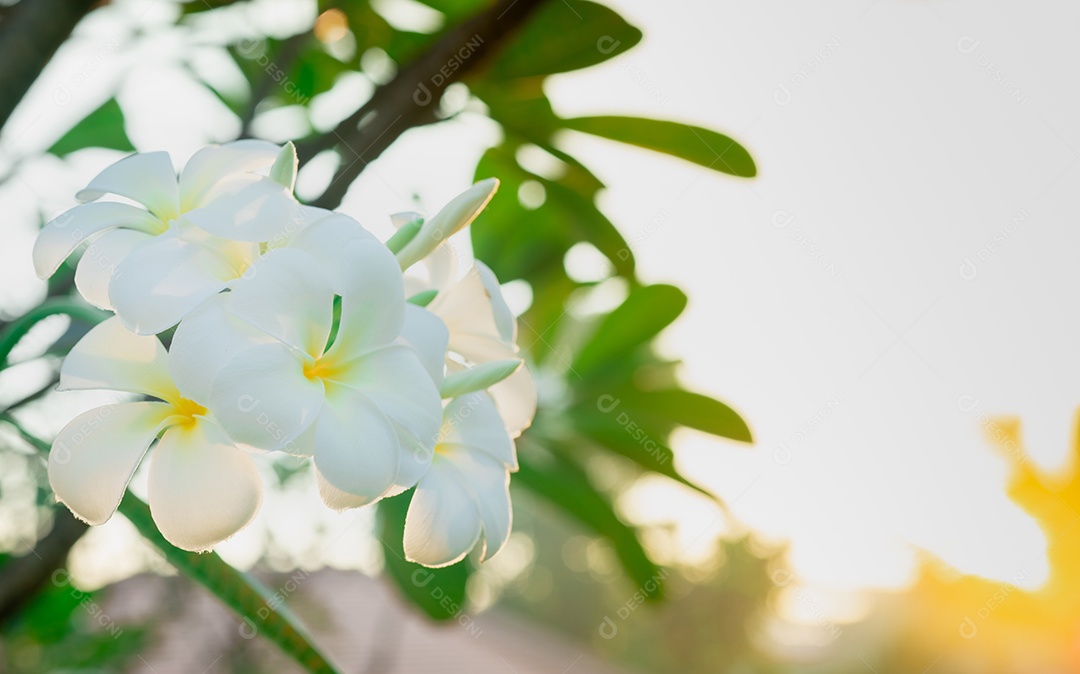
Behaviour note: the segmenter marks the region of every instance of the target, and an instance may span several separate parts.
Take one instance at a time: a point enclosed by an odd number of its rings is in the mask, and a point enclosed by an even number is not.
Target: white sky
[[[1049,466],[1062,462],[1080,389],[1080,322],[1072,308],[1080,273],[1073,256],[1080,238],[1074,217],[1080,177],[1080,95],[1071,83],[1078,58],[1075,34],[1080,6],[1060,1],[1025,6],[1010,2],[863,0],[660,3],[620,0],[612,4],[646,32],[643,44],[609,65],[551,79],[549,92],[561,114],[632,113],[691,122],[732,134],[753,151],[761,174],[753,182],[731,179],[673,159],[582,136],[563,139],[610,185],[601,205],[633,242],[643,277],[687,288],[691,307],[663,342],[669,353],[685,358],[684,379],[740,409],[759,442],[748,449],[686,432],[677,443],[679,466],[728,500],[741,521],[772,538],[791,541],[794,568],[810,583],[838,588],[902,585],[911,572],[913,546],[930,549],[962,570],[1006,579],[1023,567],[1036,580],[1045,566],[1045,542],[1036,526],[1003,495],[1005,465],[983,438],[977,414],[1021,414],[1034,456]],[[72,119],[97,105],[122,74],[131,77],[120,93],[139,149],[169,149],[179,164],[204,141],[228,138],[236,129],[207,96],[168,71],[181,43],[154,36],[132,51],[115,48],[118,14],[151,23],[161,14],[156,3],[143,0],[106,9],[57,60],[9,125],[1,143],[6,153],[47,146]],[[432,211],[466,186],[483,145],[498,138],[489,125],[465,116],[454,125],[412,131],[364,176],[343,207],[366,224],[382,222],[387,213],[414,208],[412,194]],[[40,290],[28,265],[36,192],[51,211],[71,206],[71,194],[112,157],[92,152],[65,167],[53,159],[34,164],[0,194],[11,233],[1,253],[3,307],[22,305]],[[678,519],[688,557],[720,526],[714,512],[672,490],[645,486],[624,503],[640,519]],[[365,84],[341,92],[342,103],[364,96]],[[58,106],[59,85],[66,84],[72,103]]]

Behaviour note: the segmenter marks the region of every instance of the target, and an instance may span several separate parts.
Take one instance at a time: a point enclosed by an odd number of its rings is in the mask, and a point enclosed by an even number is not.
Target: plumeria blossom
[[[413,296],[429,290],[437,293],[425,308],[441,319],[449,331],[447,367],[452,371],[459,371],[466,367],[495,361],[521,358],[517,345],[517,320],[505,301],[494,273],[481,261],[473,261],[465,274],[457,278],[457,253],[448,241],[437,247],[424,261],[408,270],[406,276],[406,295]],[[531,424],[537,405],[535,382],[528,368],[522,366],[513,375],[493,386],[490,391],[512,437],[516,437]]]
[[[445,352],[445,330],[424,339],[438,355],[424,358],[400,341],[407,320],[402,275],[393,254],[382,244],[358,238],[344,245],[349,266],[340,268],[340,319],[333,340],[335,287],[334,274],[325,274],[320,260],[297,248],[273,249],[251,267],[251,275],[210,301],[178,326],[172,350],[175,375],[194,389],[207,392],[210,407],[235,441],[268,450],[280,450],[313,457],[320,494],[329,507],[339,509],[361,506],[412,487],[430,465],[440,425],[441,407],[437,386],[425,364]],[[321,236],[313,224],[309,236]]]
[[[491,397],[481,390],[454,399],[444,408],[442,426],[431,467],[418,482],[406,517],[404,535],[404,551],[407,559],[430,567],[442,567],[458,562],[479,544],[481,562],[500,551],[509,538],[512,516],[509,488],[510,474],[518,467],[513,443]]]
[[[115,310],[123,325],[140,334],[154,334],[175,325],[187,312],[240,277],[260,251],[259,242],[268,241],[299,217],[299,205],[292,196],[292,182],[295,176],[295,151],[290,144],[284,148],[262,141],[246,140],[205,148],[194,154],[178,177],[166,152],[132,154],[105,169],[75,196],[83,203],[49,222],[38,237],[32,254],[38,276],[48,278],[84,240],[97,236],[77,265],[76,284],[83,297],[98,307]],[[134,202],[98,201],[107,194]],[[259,173],[268,170],[273,177]]]
[[[75,345],[61,366],[60,390],[108,389],[147,396],[153,400],[105,405],[79,415],[61,430],[51,448],[48,467],[49,480],[58,500],[66,504],[76,516],[92,525],[102,524],[114,514],[130,480],[150,446],[157,440],[149,461],[148,498],[153,518],[163,536],[177,547],[195,551],[207,550],[249,524],[261,505],[262,487],[254,462],[245,450],[237,447],[202,404],[182,395],[168,373],[168,354],[157,337],[136,335],[126,330],[115,317],[96,326]]]
[[[167,153],[136,154],[111,165],[76,196],[84,203],[45,225],[34,248],[34,262],[40,276],[49,277],[83,242],[90,241],[76,270],[76,286],[88,301],[117,314],[90,331],[70,352],[61,369],[60,389],[110,389],[149,398],[102,406],[77,417],[58,434],[49,458],[49,478],[58,498],[87,523],[102,524],[114,513],[136,469],[150,450],[148,495],[153,518],[166,539],[187,550],[207,550],[248,524],[260,508],[262,489],[252,454],[279,451],[311,458],[320,497],[337,510],[364,506],[415,487],[406,519],[403,545],[408,559],[433,567],[455,564],[477,547],[482,561],[504,547],[512,523],[508,480],[517,467],[514,440],[530,423],[536,408],[535,387],[516,346],[516,322],[490,269],[477,260],[459,274],[457,256],[446,239],[471,223],[497,190],[498,180],[479,181],[426,221],[413,213],[397,216],[398,234],[384,244],[345,214],[300,205],[291,194],[297,170],[295,150],[256,140],[200,149],[177,177]],[[168,352],[155,334],[175,326]],[[99,201],[106,194],[125,201]]]

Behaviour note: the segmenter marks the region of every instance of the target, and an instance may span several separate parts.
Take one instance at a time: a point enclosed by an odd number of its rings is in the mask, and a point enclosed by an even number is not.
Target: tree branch
[[[54,521],[52,530],[38,542],[30,553],[10,561],[3,567],[0,583],[0,625],[14,615],[49,582],[54,571],[62,567],[71,548],[87,530],[87,525],[79,521],[64,506],[56,506],[54,510]]]
[[[312,204],[324,208],[335,208],[340,204],[349,187],[369,163],[375,159],[408,129],[438,121],[438,105],[447,86],[460,80],[483,63],[520,27],[545,0],[502,0],[447,31],[426,51],[399,71],[392,80],[376,89],[370,100],[342,122],[332,132],[297,147],[303,162],[322,151],[338,147],[344,163],[326,190]]]
[[[23,0],[6,12],[0,25],[0,63],[4,64],[0,71],[0,129],[4,126],[15,108],[41,73],[57,49],[61,46],[84,15],[88,13],[99,0]]]

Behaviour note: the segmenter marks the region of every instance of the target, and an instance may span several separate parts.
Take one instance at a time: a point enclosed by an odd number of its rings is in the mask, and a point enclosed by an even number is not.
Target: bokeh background
[[[542,87],[561,118],[619,113],[680,121],[728,133],[753,154],[758,176],[741,180],[680,159],[566,129],[556,133],[558,146],[581,160],[607,185],[596,201],[630,245],[643,283],[674,283],[689,295],[688,309],[657,341],[658,360],[677,360],[682,383],[732,405],[754,431],[752,446],[678,427],[671,439],[679,472],[716,495],[726,506],[665,477],[601,463],[591,467],[622,520],[635,526],[667,589],[665,600],[650,603],[624,574],[608,543],[516,491],[515,535],[508,549],[470,578],[468,620],[433,628],[376,580],[384,563],[369,511],[340,515],[318,508],[304,473],[295,466],[266,467],[282,484],[254,525],[218,550],[226,562],[278,579],[303,574],[294,599],[301,614],[318,623],[320,586],[354,587],[354,604],[324,627],[353,620],[357,650],[376,653],[382,613],[406,644],[365,661],[369,671],[408,671],[416,651],[442,651],[432,671],[477,659],[472,669],[515,671],[867,672],[1080,672],[1080,493],[1076,409],[1080,376],[1076,202],[1080,178],[1080,93],[1072,86],[1080,7],[1063,1],[1031,4],[958,0],[854,0],[656,3],[613,0],[604,2],[645,34],[639,45],[600,64],[547,77]],[[79,120],[115,97],[134,148],[169,150],[179,165],[200,146],[246,133],[284,142],[331,128],[398,70],[385,49],[367,46],[361,25],[324,21],[320,38],[328,58],[352,62],[353,73],[313,61],[321,91],[301,108],[283,94],[244,121],[226,103],[248,86],[242,71],[265,42],[310,32],[325,8],[303,0],[250,1],[182,16],[183,6],[162,0],[117,0],[88,13],[22,101],[0,135],[4,242],[0,247],[0,309],[15,317],[46,295],[29,262],[39,224],[72,205],[74,192],[123,152],[90,147],[59,156],[45,152]],[[217,619],[232,636],[237,622],[175,577],[123,519],[117,518],[80,538],[67,562],[72,584],[4,625],[3,654],[12,672],[83,666],[85,671],[184,671],[168,643]],[[503,142],[504,130],[476,105],[467,82],[446,91],[443,122],[407,131],[360,175],[339,207],[381,235],[389,234],[388,213],[435,210],[472,181],[484,151]],[[45,526],[32,515],[46,504],[32,464],[9,437],[0,472],[0,547],[24,555]],[[615,270],[595,246],[579,242],[562,259],[567,277],[592,291],[574,315],[601,315],[624,300],[626,288],[604,282]],[[216,672],[288,666],[242,636],[207,643],[196,662]],[[362,3],[397,30],[434,36],[455,18],[413,0]],[[21,411],[24,422],[47,436],[100,397],[50,394]],[[0,375],[5,403],[48,382],[53,364],[32,358]],[[322,192],[335,167],[319,156],[301,171],[297,194],[312,199]],[[94,591],[125,636],[116,639],[66,588]],[[527,184],[508,196],[530,211],[544,212],[546,193]],[[90,655],[56,666],[44,655],[71,638]],[[515,309],[528,310],[536,291],[518,280],[504,288]],[[65,333],[66,322],[42,324],[24,353]],[[517,160],[542,175],[545,155]],[[541,379],[541,395],[557,400],[561,390]]]

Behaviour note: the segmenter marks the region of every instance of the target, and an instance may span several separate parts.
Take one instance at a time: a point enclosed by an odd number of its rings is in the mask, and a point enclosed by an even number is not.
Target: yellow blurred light
[[[928,558],[922,566],[918,582],[903,599],[903,619],[898,626],[909,652],[917,650],[927,657],[942,657],[953,663],[966,662],[972,671],[991,672],[1041,671],[1080,672],[1080,611],[1080,575],[1075,570],[1080,562],[1080,538],[1075,531],[1080,518],[1080,419],[1078,415],[1068,464],[1058,471],[1046,471],[1031,461],[1025,447],[1018,418],[995,419],[988,426],[988,434],[1009,463],[1008,496],[1038,522],[1046,540],[1047,569],[1031,565],[1014,566],[1005,579],[993,580],[959,573],[943,562]]]
[[[321,42],[328,44],[335,42],[343,38],[347,34],[349,29],[347,16],[340,9],[332,8],[320,14],[315,23],[313,30],[315,37]]]

